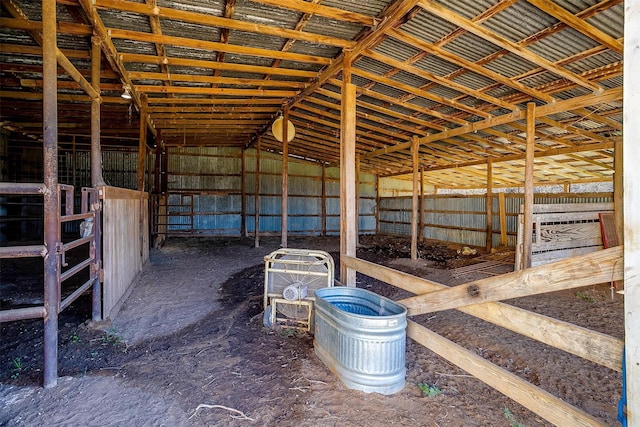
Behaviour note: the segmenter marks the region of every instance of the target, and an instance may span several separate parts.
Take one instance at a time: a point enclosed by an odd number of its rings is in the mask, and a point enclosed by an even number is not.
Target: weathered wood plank
[[[617,371],[621,371],[623,341],[607,335],[531,312],[502,303],[485,303],[458,308],[458,310],[554,347]],[[449,289],[447,286],[386,267],[353,257],[341,257],[341,261],[360,272],[389,284],[416,294],[425,294],[443,289]]]
[[[497,301],[609,282],[613,280],[618,280],[623,277],[622,258],[623,248],[619,246],[564,260],[487,279],[478,280],[439,291],[398,301],[407,307],[409,315],[416,315],[466,306],[480,303]]]
[[[145,263],[149,258],[148,225],[148,196],[146,192],[141,199],[141,192],[113,187],[100,187],[103,199],[103,264],[104,274],[103,297],[103,316],[113,318],[130,292],[131,286]]]
[[[549,421],[560,426],[605,426],[601,421],[532,384],[484,359],[478,355],[422,326],[412,321],[408,321],[407,330],[407,335],[414,340],[445,359],[461,368],[500,392]]]
[[[545,249],[552,249],[554,244],[561,244],[570,245],[574,243],[573,247],[580,246],[587,246],[602,245],[602,238],[599,223],[593,222],[591,223],[559,224],[539,224],[537,230],[539,230],[539,239],[534,244],[534,246],[545,246]]]
[[[636,1],[625,2],[624,47],[624,127],[623,148],[624,156],[620,152],[620,159],[624,160],[621,168],[616,167],[616,175],[620,174],[623,181],[623,201],[624,219],[621,225],[623,231],[625,274],[624,280],[626,351],[626,369],[627,418],[628,426],[635,427],[640,426],[640,326],[640,265],[640,145],[637,140],[640,133],[640,122],[637,118],[640,114],[640,101],[637,90],[640,79],[640,75],[637,70],[640,65],[640,52],[637,48],[640,44],[640,3]]]
[[[507,234],[506,213],[506,209],[505,196],[503,192],[499,192],[499,212],[500,224],[501,242],[501,246],[507,246]]]
[[[523,216],[523,228],[524,232],[522,240],[522,265],[525,269],[531,266],[532,237],[533,225],[534,181],[534,170],[535,166],[534,162],[535,142],[535,103],[527,103],[526,138],[525,173]]]
[[[141,196],[139,191],[135,190],[128,189],[116,187],[106,186],[101,186],[100,189],[100,197],[104,199],[132,199],[139,200]],[[144,193],[143,196],[144,199],[148,199],[148,193]]]
[[[586,212],[596,212],[613,211],[613,203],[569,203],[567,204],[535,204],[533,213],[536,214],[549,213]]]
[[[586,247],[567,249],[548,252],[543,252],[537,253],[532,255],[532,266],[538,266],[552,262],[586,254],[592,253],[595,251],[602,249],[602,246],[598,247]]]
[[[345,83],[342,88],[341,150],[340,155],[340,210],[341,256],[355,256],[356,250],[356,243],[357,221],[355,203],[355,178],[356,116],[356,86],[350,83]],[[356,272],[341,263],[340,279],[346,286],[355,286]],[[346,61],[350,68],[350,61]],[[347,69],[344,75],[349,74]],[[350,76],[345,79],[350,80]]]

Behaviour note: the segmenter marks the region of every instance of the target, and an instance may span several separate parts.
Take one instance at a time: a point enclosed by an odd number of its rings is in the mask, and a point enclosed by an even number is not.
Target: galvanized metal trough
[[[334,287],[316,290],[314,345],[315,353],[330,370],[335,373],[347,387],[369,393],[374,392],[386,395],[392,394],[404,388],[405,380],[406,315],[407,311],[405,307],[389,299],[364,289],[345,287]]]

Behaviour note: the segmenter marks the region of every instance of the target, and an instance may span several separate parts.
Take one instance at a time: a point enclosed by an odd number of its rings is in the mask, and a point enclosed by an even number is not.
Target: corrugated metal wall
[[[423,237],[460,244],[485,247],[486,241],[486,195],[425,195],[423,200],[424,214]],[[380,201],[380,233],[411,236],[411,197],[382,197]],[[582,194],[535,194],[533,203],[540,204],[595,203],[613,202],[613,195],[609,193],[586,193]],[[508,246],[516,246],[517,216],[524,201],[524,194],[505,194],[505,206]],[[494,194],[492,206],[493,218],[492,242],[494,247],[500,246],[500,204],[498,194]]]
[[[168,216],[167,221],[169,234],[229,235],[253,234],[255,230],[255,206],[256,150],[251,148],[243,153],[242,148],[215,147],[181,148],[173,147],[168,150]],[[323,166],[312,162],[297,161],[290,159],[288,189],[288,233],[294,235],[339,235],[339,169],[335,167],[324,167],[324,186],[323,181]],[[260,189],[259,198],[260,234],[280,234],[281,223],[282,167],[281,155],[261,151],[259,181]],[[360,174],[360,233],[374,233],[376,221],[376,175]],[[325,216],[323,220],[323,202],[325,207]]]

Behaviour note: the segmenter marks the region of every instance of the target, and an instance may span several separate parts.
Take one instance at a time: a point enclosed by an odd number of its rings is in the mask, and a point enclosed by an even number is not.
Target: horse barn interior
[[[442,381],[476,381],[489,396],[501,396],[528,412],[527,425],[640,425],[640,169],[638,86],[640,2],[616,0],[341,0],[2,0],[0,20],[0,322],[6,344],[11,325],[39,325],[41,391],[26,392],[18,377],[25,359],[3,348],[1,394],[7,425],[21,425],[19,419],[42,420],[37,400],[76,386],[87,399],[100,394],[88,387],[90,374],[60,381],[61,347],[74,344],[61,335],[63,314],[81,302],[88,306],[87,323],[96,327],[114,321],[137,302],[141,277],[168,274],[162,264],[208,244],[237,251],[203,263],[244,258],[248,268],[264,263],[264,248],[287,249],[334,240],[336,285],[358,287],[367,280],[378,280],[407,310],[406,344],[461,373],[441,376]],[[562,378],[556,388],[545,386],[545,371],[532,376],[488,357],[481,342],[471,347],[431,328],[429,321],[450,312],[473,318],[469,333],[481,341],[491,335],[472,328],[489,323],[542,349],[605,373],[593,380],[593,394],[605,393],[603,408],[564,396]],[[464,395],[463,387],[443,389],[442,395],[414,406],[409,382],[427,384],[409,375],[401,397],[365,397],[341,408],[345,411],[369,403],[368,418],[392,402],[397,408],[384,425],[495,425],[494,420],[454,418],[460,409],[448,409],[428,423],[410,417]],[[620,330],[616,335],[580,324],[580,319],[602,314],[588,305],[572,319],[557,319],[517,304],[522,299],[566,295],[578,301],[583,289],[599,290],[617,305],[603,315]],[[252,418],[263,425],[360,425],[357,419],[340,418],[340,408],[317,413],[307,419],[262,412]],[[415,273],[434,247],[460,253],[450,271],[460,281],[449,283]],[[405,269],[359,256],[368,243],[377,239],[387,245],[406,240]],[[224,418],[201,418],[207,410],[223,409],[252,420],[228,399],[222,406],[190,401],[192,416],[173,425],[215,424]],[[34,270],[40,299],[22,303],[13,294]],[[118,371],[109,379],[108,365],[92,381],[127,381]],[[212,275],[223,281],[239,273],[222,264]],[[326,378],[294,389],[301,393],[328,386]],[[198,311],[173,297],[182,314]],[[503,422],[519,425],[504,405]],[[360,392],[343,391],[344,403]],[[161,425],[152,418],[140,418],[141,424]],[[182,255],[162,250],[177,244]],[[569,382],[572,372],[555,372]],[[251,319],[246,329],[263,327]],[[615,391],[599,392],[602,382]]]

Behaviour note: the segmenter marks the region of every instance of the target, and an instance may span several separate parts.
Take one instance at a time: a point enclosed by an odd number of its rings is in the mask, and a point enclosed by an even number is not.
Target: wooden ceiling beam
[[[165,104],[196,106],[209,105],[213,106],[207,108],[212,108],[215,106],[219,106],[223,107],[231,105],[240,105],[244,106],[259,105],[276,105],[281,106],[282,101],[281,98],[259,98],[255,99],[251,98],[189,98],[159,98],[149,97],[148,100],[149,105],[167,105]]]
[[[124,63],[142,63],[159,65],[164,63],[170,66],[178,66],[230,71],[258,74],[291,76],[295,77],[312,78],[316,77],[317,73],[312,71],[283,68],[277,68],[229,63],[220,63],[213,61],[199,60],[180,58],[172,58],[170,57],[162,58],[150,55],[124,53],[119,55]]]
[[[577,17],[562,7],[548,0],[526,0],[531,4],[549,15],[554,17],[579,32],[599,43],[620,54],[623,54],[623,46],[621,42],[595,27],[584,20]]]
[[[396,128],[409,133],[412,135],[419,135],[424,136],[428,133],[418,128],[391,121],[380,117],[376,115],[360,111],[356,111],[356,117],[376,122],[382,125],[386,128]],[[340,112],[340,105],[326,101],[324,101],[314,97],[309,97],[305,99],[305,103],[312,103],[336,111]],[[299,104],[300,108],[305,104]],[[356,125],[360,125],[359,121]]]
[[[363,55],[382,63],[395,67],[395,68],[420,77],[427,80],[457,91],[467,96],[484,101],[497,107],[501,107],[513,111],[520,109],[516,105],[486,94],[480,91],[469,88],[463,85],[420,69],[371,50],[366,50]]]
[[[87,16],[93,28],[94,33],[101,41],[101,47],[104,55],[112,69],[119,74],[123,84],[131,88],[130,93],[132,100],[138,111],[142,111],[143,102],[140,96],[132,85],[132,83],[127,74],[127,70],[116,48],[113,43],[110,32],[107,29],[101,19],[95,6],[92,2],[94,0],[77,0]],[[157,135],[156,131],[152,126],[148,126],[153,136]]]
[[[306,83],[302,82],[279,80],[269,80],[238,78],[223,77],[183,74],[177,74],[165,72],[161,73],[143,72],[130,72],[129,75],[132,80],[156,80],[164,82],[178,82],[207,83],[217,85],[253,86],[258,87],[262,86],[275,87],[284,87],[289,88],[302,89],[306,87]]]
[[[137,91],[141,93],[159,93],[211,95],[222,95],[256,97],[291,97],[296,95],[298,91],[278,90],[242,89],[228,88],[195,87],[181,86],[171,86],[135,85]]]
[[[559,76],[569,80],[596,93],[601,93],[604,89],[599,85],[584,79],[578,75],[564,68],[557,66],[552,62],[513,42],[455,13],[432,0],[423,0],[418,3],[424,10],[436,16],[456,25],[477,36],[487,41],[551,72]]]
[[[148,108],[149,113],[154,115],[161,114],[188,114],[195,113],[218,114],[218,115],[226,113],[236,114],[249,113],[267,113],[274,114],[278,112],[280,106],[276,107],[223,107],[219,106],[205,107],[180,107],[158,106]]]
[[[349,54],[353,61],[365,50],[373,47],[380,43],[386,36],[385,32],[401,23],[403,17],[415,7],[419,0],[405,0],[403,1],[394,1],[389,8],[384,11],[378,18],[379,24],[369,30],[357,43],[355,47],[349,49]],[[291,108],[303,100],[306,96],[310,96],[315,90],[325,84],[325,82],[339,74],[342,70],[344,63],[344,51],[331,64],[322,71],[312,85],[288,103],[288,107]],[[309,4],[302,1],[296,0],[296,3]],[[268,0],[279,4],[280,0]]]
[[[622,98],[622,87],[610,89],[599,95],[593,94],[583,96],[542,106],[536,108],[536,117],[544,117],[556,113],[588,106],[601,103],[605,103],[618,100]],[[514,122],[525,118],[525,114],[522,110],[478,122],[472,123],[425,137],[420,140],[420,144],[425,144],[454,136],[456,136]],[[388,147],[368,153],[366,157],[373,157],[395,151],[407,150],[411,147],[411,142],[407,142]]]
[[[559,122],[548,117],[538,117],[537,120],[548,125],[564,130],[572,134],[579,135],[591,140],[601,142],[606,142],[608,139],[597,134],[580,128],[576,126]]]
[[[22,73],[37,74],[42,75],[42,65],[15,64],[15,63],[0,62],[0,70],[6,73]],[[109,80],[118,79],[118,75],[112,71],[103,69],[101,72],[101,80]],[[80,69],[78,70],[84,77],[90,77],[91,70],[87,69]],[[58,67],[58,74],[64,74],[64,70],[62,67]]]
[[[230,17],[232,13],[228,16],[222,17],[194,12],[163,7],[153,6],[121,0],[94,0],[96,7],[134,13],[154,17],[190,23],[229,30],[235,30],[257,34],[305,41],[311,43],[322,44],[344,48],[352,48],[355,44],[354,42],[330,36],[279,27],[270,26],[253,22],[244,22]]]
[[[492,116],[490,114],[484,111],[473,108],[457,102],[453,102],[445,98],[426,91],[422,91],[409,85],[390,79],[386,78],[364,70],[354,67],[352,69],[352,73],[372,81],[383,84],[416,96],[422,98],[462,111],[487,119]],[[451,115],[439,113],[440,118],[446,120],[450,120]]]
[[[242,55],[280,59],[296,62],[308,63],[322,65],[330,65],[333,59],[310,55],[277,51],[273,50],[236,45],[222,43],[190,38],[147,33],[129,30],[110,28],[109,31],[111,38],[129,40],[150,43],[160,43],[166,45],[178,46],[183,47]]]
[[[0,53],[4,54],[25,55],[32,55],[42,57],[42,48],[38,46],[17,45],[13,44],[0,43]],[[91,52],[87,51],[68,49],[60,49],[63,54],[68,58],[89,60]]]
[[[152,15],[149,18],[149,23],[153,34],[162,34],[161,24],[158,16]],[[161,43],[155,43],[156,54],[160,57],[166,57],[166,51],[165,46]],[[151,8],[157,7],[157,0],[146,0],[146,5]],[[161,64],[160,66],[163,73],[168,73],[170,68],[165,64]],[[164,80],[163,83],[166,87],[171,85],[171,81]]]
[[[463,121],[452,117],[447,118],[439,112],[405,101],[400,100],[377,92],[373,90],[368,89],[356,88],[358,95],[365,95],[374,99],[387,102],[391,105],[396,105],[410,110],[414,112],[413,115],[407,117],[417,118],[423,122],[427,121],[418,117],[427,115],[436,118],[449,121],[456,124],[467,124]],[[449,128],[429,121],[429,128],[439,131],[443,131]]]
[[[250,120],[267,120],[275,116],[275,114],[237,113],[158,113],[149,113],[154,121],[167,120],[174,120],[178,122],[182,120],[208,119],[217,120],[239,120],[243,119]]]
[[[424,130],[424,128],[435,128],[442,131],[439,127],[434,127],[434,125],[428,121],[422,120],[412,116],[396,112],[388,108],[384,108],[377,105],[358,100],[357,101],[357,106],[363,109],[369,110],[389,117],[393,117],[404,122],[412,123],[418,126],[414,129],[420,130]],[[340,95],[325,89],[319,89],[316,93],[335,99],[340,99]]]
[[[40,46],[41,38],[39,42],[35,39],[41,37],[32,33],[42,33],[42,22],[19,18],[8,18],[4,17],[0,19],[0,27],[10,29],[24,30],[30,33],[34,39]],[[81,36],[91,36],[93,33],[91,26],[82,24],[63,22],[58,21],[56,26],[58,35],[59,34]],[[3,2],[3,5],[7,3],[14,3],[12,2]]]
[[[307,2],[300,0],[250,0],[253,2],[284,8],[312,15],[316,15],[340,21],[350,22],[372,27],[377,24],[377,18],[366,15],[341,9]]]
[[[44,98],[42,93],[19,91],[8,91],[0,90],[0,98],[24,100],[40,101]],[[91,98],[87,95],[84,94],[80,95],[73,95],[60,93],[56,96],[59,101],[77,102],[90,102]],[[103,106],[106,104],[130,104],[130,101],[124,100],[120,96],[114,97],[105,97],[101,97]]]
[[[510,79],[500,74],[485,67],[480,63],[474,63],[433,44],[426,42],[404,32],[399,30],[392,30],[387,33],[394,38],[418,49],[429,52],[439,58],[447,61],[462,68],[460,71],[468,70],[480,75],[485,76],[495,81],[525,94],[527,94],[536,99],[542,100],[548,103],[552,103],[555,101],[553,97],[545,93],[523,84],[514,79]],[[461,72],[456,72],[444,77],[449,78],[458,76]]]

